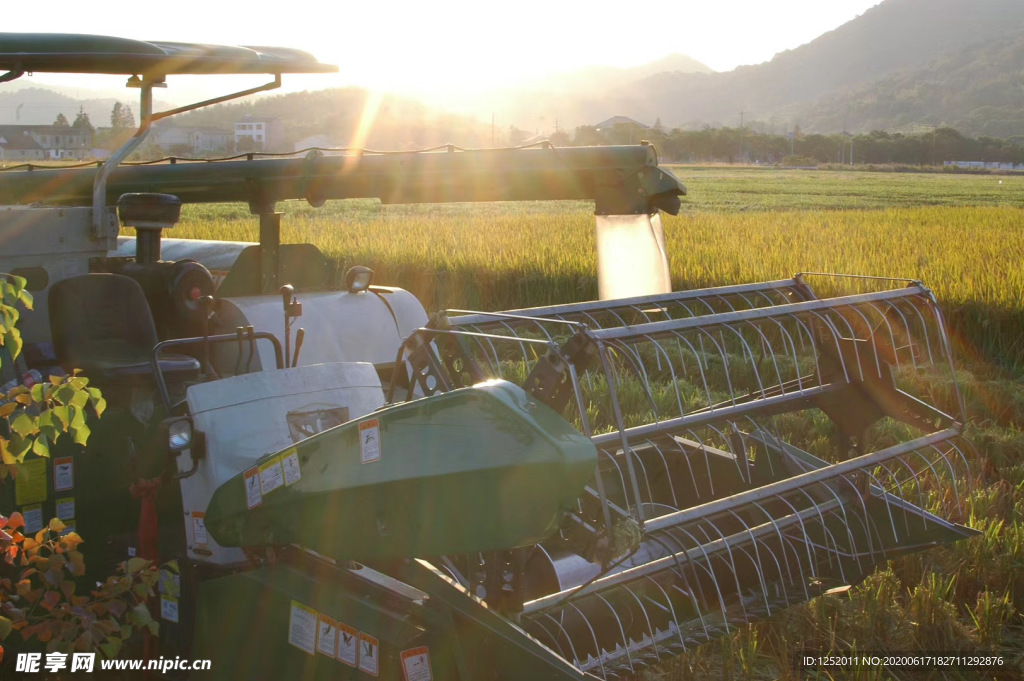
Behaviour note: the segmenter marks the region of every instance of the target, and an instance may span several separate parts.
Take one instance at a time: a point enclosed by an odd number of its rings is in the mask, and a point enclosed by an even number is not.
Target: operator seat
[[[49,291],[49,313],[55,353],[65,371],[77,368],[100,383],[148,383],[152,376],[151,356],[158,339],[153,319],[143,289],[134,279],[122,275],[95,273],[68,278],[54,284]],[[159,362],[160,369],[168,383],[197,378],[201,366],[196,359],[183,355],[163,355]]]

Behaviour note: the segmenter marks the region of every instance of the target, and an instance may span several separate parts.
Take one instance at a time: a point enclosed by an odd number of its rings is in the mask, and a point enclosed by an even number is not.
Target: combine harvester
[[[6,487],[0,510],[50,518],[72,498],[91,573],[101,576],[133,554],[161,563],[159,655],[212,661],[214,671],[196,677],[243,679],[610,679],[628,677],[755,619],[862,579],[887,559],[968,537],[972,531],[922,510],[938,497],[957,500],[966,465],[961,416],[944,413],[910,393],[920,372],[953,372],[947,331],[933,295],[918,282],[817,276],[671,293],[659,211],[678,212],[685,188],[658,163],[653,147],[537,148],[274,158],[120,165],[156,120],[151,93],[171,75],[205,73],[270,73],[273,83],[178,111],[277,86],[283,74],[334,70],[297,51],[132,41],[88,36],[2,34],[0,60],[7,81],[29,71],[124,74],[141,92],[142,126],[134,138],[101,167],[7,169],[0,176],[0,270],[27,278],[37,309],[24,315],[25,370],[81,367],[111,403],[85,451],[70,445],[54,454],[42,498],[19,499]],[[430,318],[410,293],[372,284],[366,267],[341,273],[311,244],[281,244],[279,201],[359,198],[396,202],[591,199],[596,206],[602,301],[500,312],[447,311]],[[247,202],[260,224],[260,244],[161,240],[185,202]],[[118,220],[137,229],[138,239],[118,239]]]

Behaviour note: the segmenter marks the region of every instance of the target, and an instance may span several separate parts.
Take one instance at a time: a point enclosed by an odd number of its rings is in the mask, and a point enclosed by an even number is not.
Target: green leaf
[[[36,437],[32,446],[33,453],[41,457],[48,458],[50,455],[49,443],[46,437]]]
[[[134,574],[148,567],[152,563],[148,559],[137,557],[133,557],[128,560],[126,564],[126,572],[129,574]]]
[[[34,419],[30,417],[25,413],[21,413],[10,422],[10,426],[13,431],[22,437],[27,437],[37,431],[36,425]]]
[[[77,408],[83,408],[89,403],[89,396],[87,392],[83,390],[78,390],[71,398],[69,404]]]
[[[34,309],[33,305],[34,305],[33,297],[28,291],[23,289],[18,295],[20,301],[29,311]]]
[[[65,383],[55,390],[53,396],[60,404],[67,405],[74,398],[77,393],[73,386]]]
[[[115,659],[121,648],[121,640],[110,636],[106,641],[99,646],[100,649],[108,659]]]
[[[146,604],[144,603],[140,603],[135,606],[132,609],[133,618],[138,625],[145,625],[153,621],[152,616]]]
[[[22,345],[22,341],[20,333],[16,328],[10,328],[3,336],[3,344],[7,349],[12,357],[16,357],[21,353]]]
[[[61,423],[64,430],[66,430],[69,425],[71,417],[70,409],[66,406],[56,406],[51,411]]]
[[[85,411],[81,409],[73,407],[69,407],[69,408],[71,414],[70,427],[74,428],[83,427],[86,425]]]
[[[5,617],[0,616],[0,640],[5,639],[10,633],[13,627],[13,622]]]
[[[71,428],[73,436],[73,441],[77,444],[85,446],[91,433],[89,428],[83,422],[80,426]]]

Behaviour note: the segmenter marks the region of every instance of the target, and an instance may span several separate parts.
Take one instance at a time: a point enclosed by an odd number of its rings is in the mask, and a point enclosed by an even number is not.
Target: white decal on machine
[[[371,419],[360,423],[358,428],[360,441],[361,463],[365,464],[381,460],[380,428],[378,419]]]

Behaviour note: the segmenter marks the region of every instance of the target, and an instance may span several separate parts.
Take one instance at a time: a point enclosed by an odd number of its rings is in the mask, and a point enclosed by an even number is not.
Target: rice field
[[[1024,660],[1024,344],[1024,178],[1013,176],[884,173],[681,167],[674,169],[690,190],[679,217],[663,216],[675,289],[783,278],[801,270],[861,273],[919,279],[933,289],[949,320],[970,420],[968,435],[979,448],[971,489],[954,520],[983,531],[980,537],[898,560],[849,590],[825,596],[754,625],[650,674],[658,679],[800,679],[792,658],[799,650],[844,647],[860,650],[955,651],[998,651],[1008,654],[1018,672]],[[417,294],[429,311],[447,307],[493,310],[592,299],[597,294],[593,207],[583,202],[418,206],[385,206],[373,201],[350,201],[314,209],[302,203],[282,204],[285,242],[311,242],[341,265],[363,264],[375,269],[377,283],[401,286]],[[258,223],[243,206],[187,206],[174,237],[256,240]],[[810,678],[905,679],[1004,678],[967,671],[924,674],[863,671]],[[953,401],[949,382],[937,381],[922,387],[940,408]],[[949,512],[948,499],[929,499],[930,510]]]

